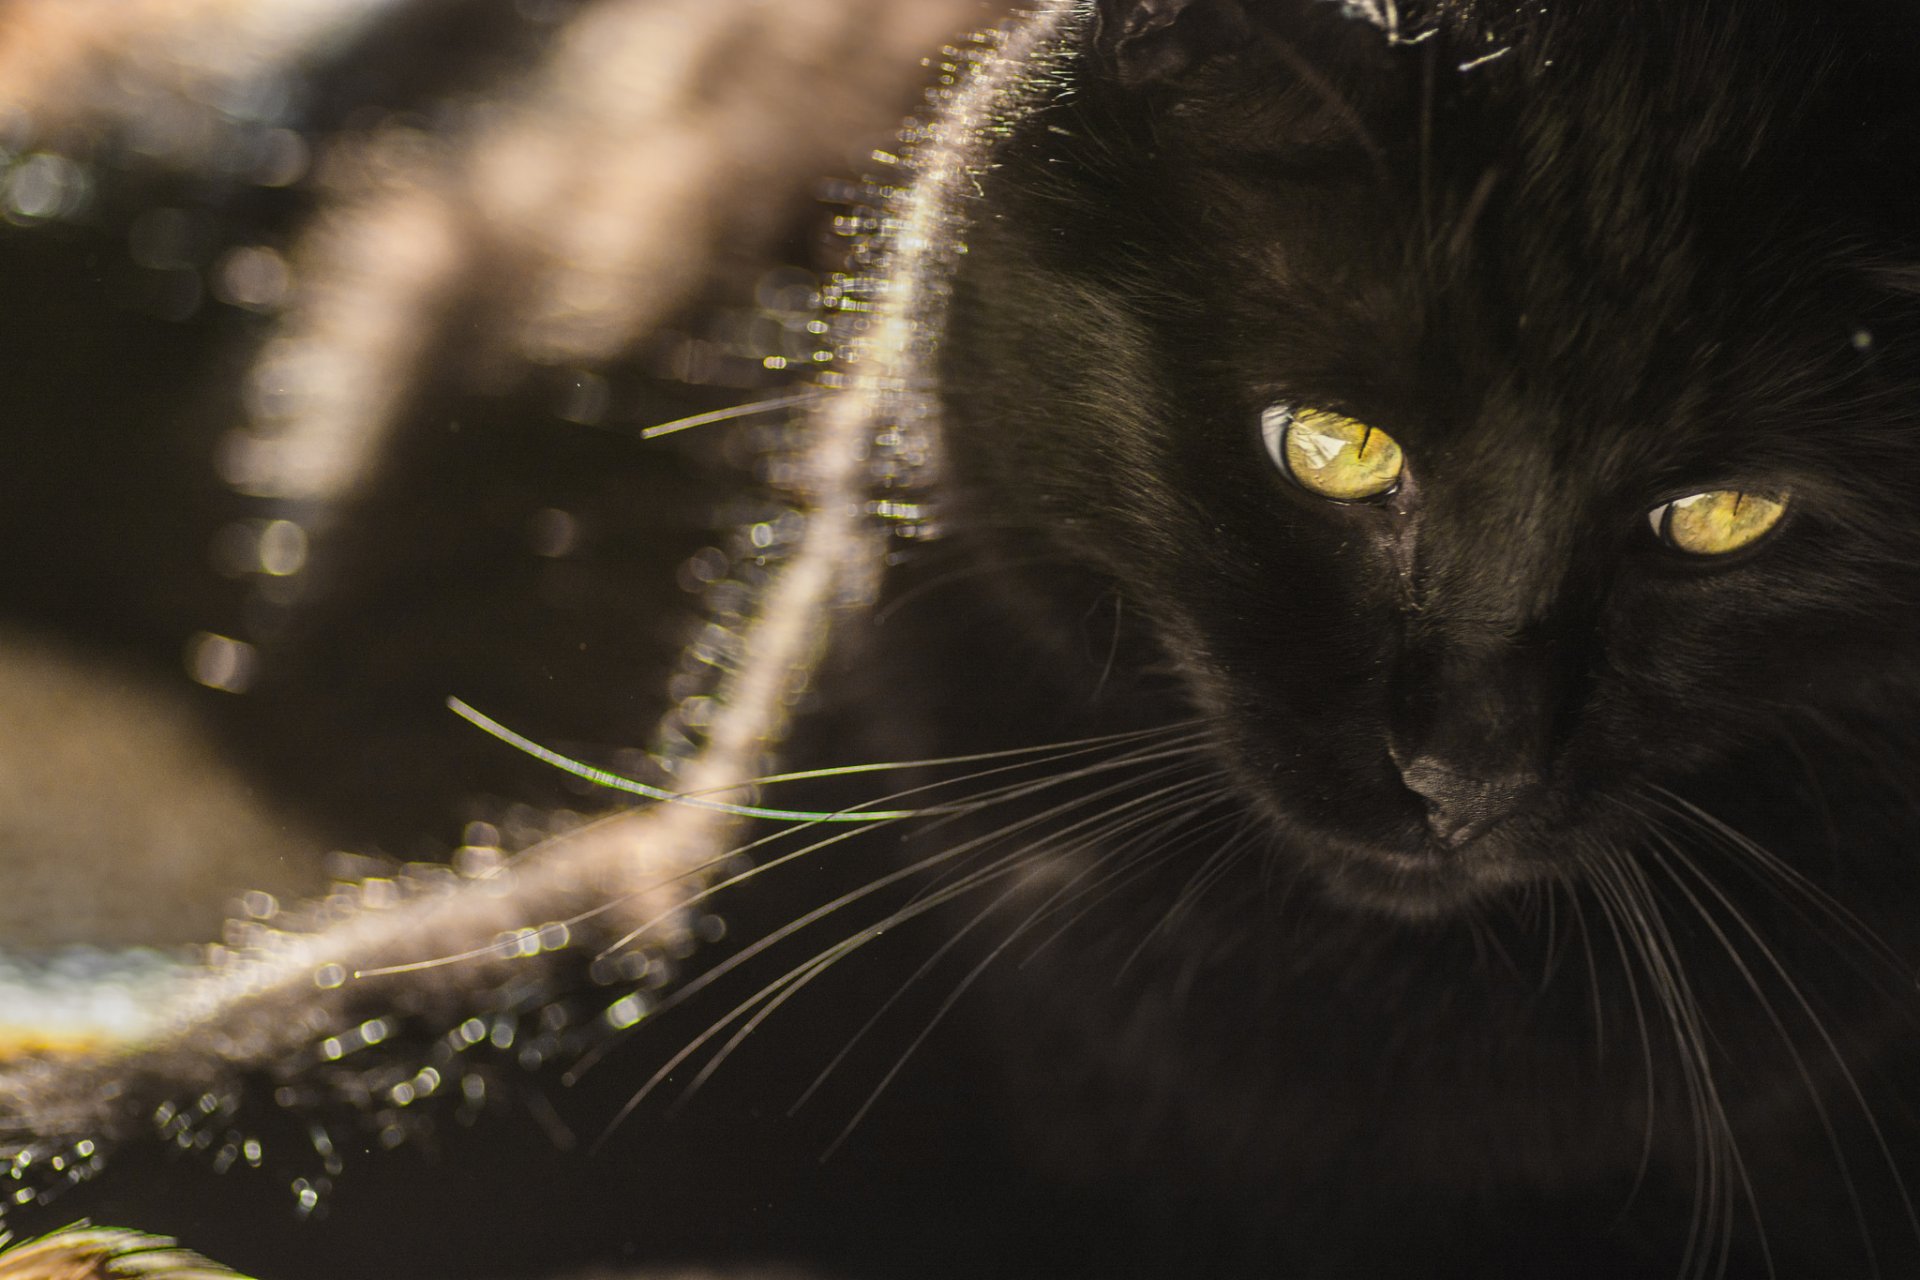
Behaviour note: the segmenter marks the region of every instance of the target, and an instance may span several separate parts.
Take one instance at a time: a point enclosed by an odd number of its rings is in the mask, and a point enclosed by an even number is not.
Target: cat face
[[[955,306],[948,385],[994,385],[953,398],[954,448],[963,482],[1011,494],[1148,620],[1251,806],[1340,899],[1410,917],[1449,911],[1643,839],[1654,798],[1721,779],[1756,749],[1782,751],[1795,719],[1847,714],[1866,683],[1903,685],[1914,664],[1916,520],[1912,306],[1886,267],[1910,257],[1912,218],[1866,154],[1906,131],[1915,105],[1872,52],[1889,34],[1867,9],[1723,14],[1676,5],[1542,18],[1487,4],[1365,14],[1351,4],[1105,5],[1074,93],[1027,125],[991,182],[1014,212],[978,226]]]

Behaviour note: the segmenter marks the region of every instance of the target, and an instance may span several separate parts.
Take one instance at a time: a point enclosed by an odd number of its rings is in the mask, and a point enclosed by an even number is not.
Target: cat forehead
[[[1710,4],[1703,0],[1576,0],[1545,6],[1473,0],[1351,4],[1341,0],[1274,0],[1245,6],[1264,30],[1250,44],[1150,86],[1149,161],[1125,190],[1173,216],[1126,223],[1122,233],[1168,238],[1168,291],[1228,317],[1248,377],[1419,435],[1425,423],[1470,440],[1476,430],[1615,459],[1633,476],[1773,469],[1857,446],[1862,433],[1904,420],[1862,400],[1863,352],[1874,352],[1884,385],[1915,378],[1897,340],[1912,307],[1872,280],[1872,264],[1915,260],[1900,248],[1920,221],[1912,193],[1892,189],[1880,138],[1910,136],[1920,80],[1888,71],[1878,0]],[[1108,128],[1110,97],[1072,121],[1093,136]],[[1113,152],[1081,147],[1096,171]]]
[[[1892,293],[1873,278],[1872,260],[1899,256],[1872,226],[1835,207],[1832,189],[1804,182],[1791,165],[1716,159],[1702,150],[1711,121],[1650,122],[1625,113],[1616,121],[1529,101],[1483,122],[1475,135],[1442,142],[1385,173],[1318,188],[1282,182],[1238,205],[1205,189],[1211,207],[1245,218],[1246,270],[1231,276],[1246,322],[1271,334],[1275,359],[1332,387],[1403,385],[1424,401],[1441,382],[1476,402],[1495,395],[1519,402],[1539,430],[1620,433],[1638,424],[1669,448],[1678,422],[1696,439],[1729,418],[1762,430],[1731,432],[1725,448],[1739,452],[1768,447],[1774,430],[1798,423],[1845,432],[1830,392],[1847,396],[1874,345]]]

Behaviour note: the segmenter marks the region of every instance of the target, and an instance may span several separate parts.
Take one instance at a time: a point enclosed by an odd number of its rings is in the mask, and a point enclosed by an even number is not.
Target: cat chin
[[[1461,849],[1423,848],[1410,851],[1324,836],[1290,842],[1304,851],[1309,869],[1328,899],[1341,906],[1405,921],[1433,921],[1468,913],[1543,877],[1544,871],[1534,860],[1516,856],[1497,832]]]
[[[1481,877],[1447,869],[1409,871],[1351,859],[1336,866],[1318,868],[1320,884],[1327,898],[1340,906],[1407,922],[1430,922],[1468,914],[1527,880],[1524,876]]]

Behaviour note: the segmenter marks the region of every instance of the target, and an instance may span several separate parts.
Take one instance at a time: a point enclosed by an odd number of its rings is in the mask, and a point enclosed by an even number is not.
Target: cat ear
[[[1274,27],[1287,13],[1300,18],[1334,17],[1345,22],[1359,22],[1378,28],[1391,42],[1399,37],[1398,0],[1287,0],[1286,4],[1262,3],[1258,0],[1098,0],[1094,15],[1093,46],[1123,84],[1134,87],[1169,79],[1209,58],[1234,51],[1254,41],[1259,26]],[[1262,10],[1258,23],[1249,13],[1256,5]]]
[[[1096,52],[1107,61],[1121,82],[1132,87],[1170,78],[1205,59],[1244,45],[1252,38],[1253,28],[1241,0],[1100,0],[1094,16],[1093,41]]]

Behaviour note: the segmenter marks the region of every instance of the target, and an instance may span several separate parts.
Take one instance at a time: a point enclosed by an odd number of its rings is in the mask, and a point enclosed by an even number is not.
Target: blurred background
[[[475,835],[518,847],[592,803],[447,714],[453,694],[549,742],[633,753],[656,746],[665,672],[685,635],[686,564],[725,519],[725,495],[752,466],[753,422],[641,444],[643,427],[776,394],[804,377],[826,346],[817,292],[837,267],[861,177],[926,85],[925,57],[991,13],[975,0],[3,0],[0,9],[0,664],[0,934],[13,946],[208,939],[241,888],[294,894],[314,883],[316,849],[434,858]]]
[[[132,947],[170,949],[214,940],[246,892],[296,900],[325,886],[333,851],[439,861],[463,845],[515,850],[603,811],[607,803],[484,736],[445,710],[454,695],[541,741],[650,777],[672,769],[671,685],[710,547],[754,473],[762,426],[751,419],[642,442],[645,427],[791,392],[829,352],[819,297],[841,267],[872,158],[919,102],[943,44],[999,15],[978,0],[0,0],[0,1042],[79,1015],[73,986]],[[280,1274],[337,1274],[354,1238],[305,1237],[298,1266],[276,1251],[284,1188],[205,1213],[202,1248]],[[601,1173],[524,1196],[526,1215],[600,1258],[620,1233],[579,1229],[624,1203]],[[389,1263],[357,1274],[483,1274],[402,1205],[383,1221]],[[462,1203],[412,1164],[366,1190],[368,1203],[422,1182],[420,1216]],[[539,1274],[552,1246],[535,1230],[497,1258],[499,1275]],[[137,1169],[103,1203],[80,1206],[97,1218],[143,1212]],[[472,1146],[466,1160],[521,1163],[545,1134]]]

